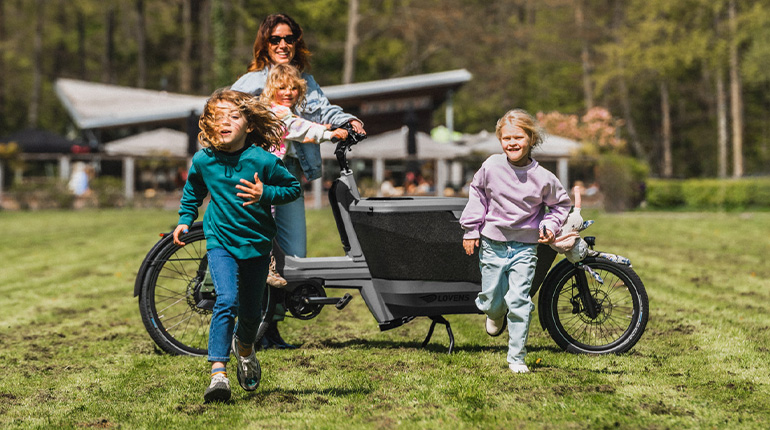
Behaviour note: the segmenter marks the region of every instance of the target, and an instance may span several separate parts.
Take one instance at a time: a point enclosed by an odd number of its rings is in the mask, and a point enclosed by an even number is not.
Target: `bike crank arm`
[[[339,310],[343,309],[352,299],[353,297],[350,293],[346,293],[342,298],[328,297],[306,297],[302,299],[305,304],[312,305],[334,305]]]

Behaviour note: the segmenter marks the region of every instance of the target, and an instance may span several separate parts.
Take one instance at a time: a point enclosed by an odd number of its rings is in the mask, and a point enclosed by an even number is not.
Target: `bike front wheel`
[[[544,313],[544,324],[550,335],[559,346],[568,352],[598,354],[627,352],[636,344],[643,334],[648,319],[649,303],[645,288],[641,280],[631,267],[612,262],[602,258],[588,257],[581,263],[591,269],[598,277],[576,265],[563,262],[555,267],[553,276],[549,276],[541,292],[539,310]]]
[[[209,276],[205,237],[200,225],[191,227],[189,233],[182,238],[187,244],[183,247],[175,245],[169,236],[164,237],[148,256],[138,276],[142,279],[139,300],[140,313],[146,330],[155,343],[165,352],[176,355],[206,356],[207,352],[211,316],[216,298],[213,282]],[[263,323],[260,327],[257,342],[265,330],[267,318],[274,306],[270,287],[266,287],[263,302]]]

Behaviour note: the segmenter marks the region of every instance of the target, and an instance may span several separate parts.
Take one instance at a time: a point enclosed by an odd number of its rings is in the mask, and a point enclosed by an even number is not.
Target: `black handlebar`
[[[356,132],[353,128],[350,122],[348,122],[337,128],[345,129],[348,133],[348,137],[343,140],[333,139],[336,143],[335,154],[341,171],[347,172],[350,170],[349,167],[346,154],[352,147],[354,145],[360,142],[366,138],[366,134]]]

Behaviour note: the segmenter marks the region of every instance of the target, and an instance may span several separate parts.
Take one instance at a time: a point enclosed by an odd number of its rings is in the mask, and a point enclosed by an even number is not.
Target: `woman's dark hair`
[[[253,47],[253,51],[254,57],[248,67],[248,72],[260,70],[270,65],[270,59],[268,53],[269,44],[268,39],[278,24],[285,24],[289,26],[293,34],[297,39],[294,45],[294,56],[291,62],[301,73],[309,67],[309,61],[310,53],[305,44],[301,27],[288,14],[270,14],[261,22]]]

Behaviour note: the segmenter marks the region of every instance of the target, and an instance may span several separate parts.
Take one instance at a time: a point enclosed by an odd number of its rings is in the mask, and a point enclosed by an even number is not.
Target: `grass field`
[[[177,222],[175,212],[143,210],[61,212],[0,212],[0,370],[0,428],[186,428],[281,428],[462,429],[731,428],[770,429],[770,264],[765,260],[770,253],[770,213],[588,213],[597,223],[586,232],[598,237],[599,248],[629,256],[645,284],[650,300],[650,318],[645,335],[629,354],[602,356],[573,355],[561,352],[533,318],[527,360],[533,373],[513,376],[505,365],[505,339],[486,336],[481,315],[449,316],[456,336],[456,354],[446,355],[447,333],[438,329],[427,349],[419,348],[430,323],[424,318],[382,333],[359,296],[343,311],[326,309],[312,321],[287,320],[281,328],[285,338],[301,348],[259,352],[264,377],[258,391],[247,394],[235,385],[231,403],[204,405],[201,396],[209,378],[206,359],[160,354],[142,327],[136,299],[132,296],[134,276],[142,258],[161,233]],[[329,211],[309,212],[311,255],[341,254]]]

